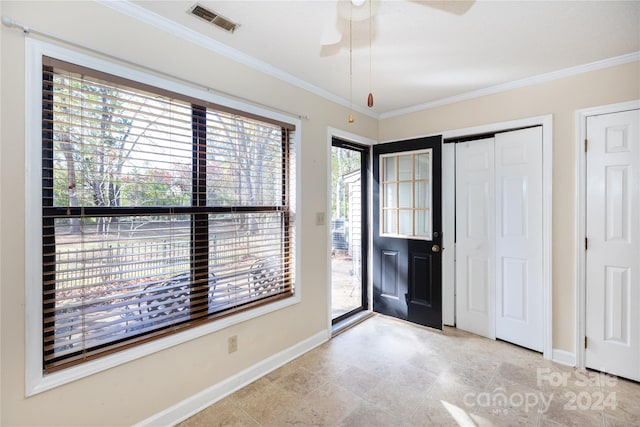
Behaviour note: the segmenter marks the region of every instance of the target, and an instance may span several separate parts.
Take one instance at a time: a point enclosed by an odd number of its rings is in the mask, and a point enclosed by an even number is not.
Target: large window
[[[47,57],[43,58],[42,105],[42,327],[43,371],[51,372],[244,310],[291,296],[294,292],[294,169],[291,125],[224,107]]]

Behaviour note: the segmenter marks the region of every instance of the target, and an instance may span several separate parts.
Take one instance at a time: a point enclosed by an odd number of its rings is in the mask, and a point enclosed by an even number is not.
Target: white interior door
[[[496,303],[495,337],[541,352],[543,348],[543,333],[542,222],[543,218],[542,175],[542,127],[535,127],[519,130],[495,134],[495,192],[496,196],[495,237],[495,281]]]
[[[458,328],[491,338],[495,338],[494,314],[494,243],[495,229],[494,138],[490,138],[456,144],[456,320]]]
[[[587,117],[587,131],[588,147],[586,164],[587,182],[586,205],[586,234],[588,241],[586,256],[586,328],[587,345],[585,355],[585,366],[640,381],[640,196],[640,129],[640,110]]]

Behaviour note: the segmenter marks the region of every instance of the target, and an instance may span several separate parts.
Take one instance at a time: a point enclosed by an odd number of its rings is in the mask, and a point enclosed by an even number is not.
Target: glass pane
[[[362,307],[363,271],[364,260],[363,253],[363,241],[366,241],[366,236],[362,236],[362,213],[363,194],[367,191],[362,186],[362,177],[366,175],[361,171],[362,153],[353,149],[333,146],[331,159],[332,183],[332,197],[331,234],[332,244],[331,267],[331,302],[332,320],[352,311]],[[262,274],[263,269],[259,269],[262,282],[270,283],[269,276]],[[384,194],[381,188],[382,199]]]
[[[398,179],[401,180],[413,180],[412,163],[412,156],[410,155],[398,156],[398,168],[399,166]]]
[[[412,183],[399,183],[399,207],[404,208],[412,208]]]
[[[400,210],[399,213],[399,234],[404,235],[413,235],[413,225],[412,210]]]
[[[384,184],[384,194],[383,207],[397,207],[396,186],[395,182],[392,184]]]
[[[216,312],[261,298],[267,295],[284,292],[284,274],[286,256],[283,249],[281,224],[283,219],[283,212],[263,212],[261,213],[209,214],[209,262],[208,267],[209,279],[208,312]]]
[[[386,182],[389,181],[396,181],[396,157],[384,157],[384,162],[383,166],[384,176],[383,180]]]
[[[53,201],[49,195],[42,201],[46,206],[91,207],[170,206],[187,206],[191,205],[192,144],[191,106],[185,103],[104,82],[85,76],[66,74],[62,76],[56,74],[53,78],[53,97],[51,107],[53,111],[53,156],[51,164],[53,178]]]
[[[359,192],[361,175],[360,173],[362,154],[354,150],[337,147],[332,147],[331,159],[332,167],[331,187],[333,192],[332,197],[332,219],[344,220],[350,216],[350,211],[353,207],[349,201],[352,196],[353,198],[354,192]]]
[[[207,196],[207,206],[263,206],[281,204],[283,195],[282,168],[283,153],[281,128],[270,124],[248,119],[242,119],[226,113],[210,110],[206,114],[207,130],[207,160],[209,164],[206,170]]]
[[[414,184],[415,188],[415,208],[431,208],[431,202],[430,191],[431,187],[430,182],[417,182]]]
[[[100,346],[130,337],[143,331],[163,328],[189,319],[190,256],[191,222],[187,216],[154,215],[127,217],[85,217],[81,221],[77,218],[55,218],[54,223],[56,240],[55,245],[43,245],[43,255],[56,259],[53,274],[45,279],[45,285],[52,285],[54,291],[44,296],[51,305],[51,311],[45,311],[45,322],[52,323],[52,334],[45,338],[45,345],[51,348],[48,359]]]
[[[428,239],[432,239],[431,232],[431,221],[432,223],[431,210],[429,209],[419,210],[415,210],[415,236],[425,237]]]
[[[431,158],[430,153],[422,153],[424,154],[419,154],[415,156],[415,179],[417,180],[430,179],[430,163]]]
[[[397,234],[397,212],[394,208],[393,210],[387,210],[383,211],[384,219],[384,229],[383,234]]]

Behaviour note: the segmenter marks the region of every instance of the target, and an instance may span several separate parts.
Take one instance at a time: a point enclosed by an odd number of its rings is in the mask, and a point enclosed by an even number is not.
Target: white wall
[[[24,320],[25,222],[24,194],[25,172],[25,91],[25,36],[19,31],[1,26],[1,37],[0,194],[0,243],[1,343],[2,411],[0,425],[130,425],[145,419],[306,339],[326,330],[328,314],[326,258],[326,226],[315,226],[315,212],[324,212],[327,205],[327,179],[326,136],[328,127],[339,128],[374,140],[377,135],[377,120],[356,114],[354,125],[347,124],[347,109],[303,90],[239,64],[92,2],[20,2],[2,1],[2,14],[30,27],[53,34],[84,46],[173,75],[278,108],[307,115],[311,118],[301,122],[301,167],[298,173],[298,185],[302,185],[302,222],[297,226],[302,238],[300,254],[302,263],[297,282],[302,288],[302,303],[232,327],[36,395],[25,399],[25,324]],[[231,335],[239,335],[239,352],[227,354],[227,337]]]

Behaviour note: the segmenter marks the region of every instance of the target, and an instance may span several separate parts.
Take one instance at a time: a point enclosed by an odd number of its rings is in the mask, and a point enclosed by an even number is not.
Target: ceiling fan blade
[[[359,5],[354,4],[351,0],[336,0],[337,11],[335,24],[326,26],[323,31],[320,41],[321,48],[320,55],[324,57],[333,55],[339,52],[342,47],[348,46],[348,27],[350,21],[354,27],[354,33],[369,31],[365,27],[370,26],[369,21],[375,22],[376,15],[379,11],[381,0],[367,0]],[[459,15],[463,15],[475,4],[476,0],[406,0],[416,4],[440,10],[444,12]],[[356,38],[356,48],[364,46],[361,38]]]
[[[321,36],[320,40],[321,46],[327,46],[337,44],[341,41],[344,33],[344,29],[340,30],[337,21],[335,24],[327,25],[324,29]]]

